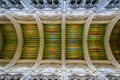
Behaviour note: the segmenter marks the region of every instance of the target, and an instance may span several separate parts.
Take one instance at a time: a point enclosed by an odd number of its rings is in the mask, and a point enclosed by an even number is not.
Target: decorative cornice
[[[59,11],[40,11],[42,12],[37,11],[38,15],[40,15],[41,19],[61,19],[61,12]]]
[[[64,11],[65,13],[68,9],[72,9],[72,10],[74,9],[79,10],[83,8],[85,9],[83,10],[94,10],[91,8],[95,8],[94,9],[98,7],[99,5],[103,3],[104,0],[64,0],[65,1],[58,0],[29,0],[26,2],[24,1],[26,0],[1,0],[0,3],[0,8],[9,10],[15,9],[16,10],[23,10],[27,8],[24,6],[29,6],[27,5],[22,4],[25,2],[25,4],[28,3],[29,3],[30,6],[32,6],[31,10],[32,12],[32,8],[39,10],[47,10],[45,9],[53,10],[57,10],[61,9],[61,11],[63,10],[63,6],[66,6],[67,10],[66,8],[66,11]],[[118,0],[110,0],[110,3],[105,5],[105,8],[108,9],[116,8],[120,8],[120,1]],[[65,5],[63,3],[64,1],[66,2]]]
[[[88,11],[69,11],[65,14],[67,15],[67,19],[86,19],[90,14],[90,12]]]
[[[119,14],[119,12],[117,11],[104,11],[106,12],[101,12],[95,15],[94,19],[105,19],[103,20],[107,19],[111,19],[115,17],[115,16]]]

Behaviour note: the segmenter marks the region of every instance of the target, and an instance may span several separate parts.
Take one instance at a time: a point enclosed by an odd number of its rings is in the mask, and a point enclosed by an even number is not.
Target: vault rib
[[[97,71],[95,67],[93,65],[90,59],[90,56],[88,50],[88,45],[87,41],[88,33],[90,26],[90,24],[95,14],[93,11],[88,18],[85,25],[84,29],[83,40],[83,45],[84,57],[86,61],[87,64],[91,70],[91,71],[97,75],[98,75],[99,78],[105,80],[103,79],[107,80],[101,73]]]
[[[23,79],[28,80],[31,75],[35,72],[35,69],[36,71],[41,63],[43,56],[44,40],[43,32],[43,28],[40,17],[39,16],[37,13],[34,13],[33,15],[36,20],[38,26],[39,32],[40,41],[39,46],[39,51],[37,59],[31,71],[29,71],[26,75],[21,78],[21,80],[25,80]]]
[[[12,17],[9,13],[5,12],[3,14],[9,19],[14,26],[17,34],[18,40],[18,44],[16,52],[13,58],[8,65],[3,68],[3,70],[5,70],[13,66],[17,61],[20,57],[21,55],[23,44],[23,39],[22,30],[20,24],[17,24],[19,23],[15,20],[16,19]]]
[[[83,40],[83,46],[84,56],[87,63],[87,64],[94,73],[97,74],[100,79],[105,80],[109,80],[107,78],[103,76],[100,72],[99,73],[93,65],[90,59],[90,56],[88,50],[88,45],[87,41],[88,33],[90,25],[90,24],[92,20],[95,15],[95,13],[99,12],[101,8],[105,7],[111,0],[107,1],[106,0],[94,10],[93,9],[93,13],[92,11],[88,18],[85,25],[84,29]]]
[[[40,41],[39,46],[39,51],[37,59],[31,71],[30,71],[24,76],[19,80],[28,80],[33,73],[34,73],[36,69],[38,69],[39,66],[42,60],[43,56],[44,40],[43,27],[41,21],[41,20],[38,14],[35,12],[34,11],[30,5],[29,7],[29,2],[28,4],[26,0],[25,1],[21,0],[23,1],[22,4],[27,8],[28,8],[30,12],[34,14],[33,15],[35,19],[38,26],[39,32]],[[31,11],[32,11],[33,12],[31,12]]]
[[[66,14],[63,14],[62,16],[61,23],[62,21],[61,29],[62,27],[61,31],[62,30],[61,36],[62,38],[61,42],[62,40],[61,44],[61,48],[62,50],[61,54],[62,60],[61,58],[62,65],[61,63],[62,67],[61,65],[62,70],[62,74],[61,77],[63,80],[67,80],[67,76],[66,73],[67,75],[66,70],[66,54],[65,56],[66,50],[66,46],[65,42],[66,36],[65,38],[66,32]]]
[[[109,43],[110,39],[110,36],[115,25],[120,18],[120,15],[117,16],[111,20],[111,21],[108,25],[106,29],[104,40],[104,43],[106,54],[110,62],[115,66],[120,69],[120,65],[114,57],[112,53],[112,51],[110,45],[110,41]]]

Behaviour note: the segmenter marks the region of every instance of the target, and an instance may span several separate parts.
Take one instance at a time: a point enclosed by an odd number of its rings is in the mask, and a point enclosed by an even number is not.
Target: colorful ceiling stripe
[[[44,50],[43,59],[61,59],[61,25],[59,24],[44,24],[43,29],[44,27]]]
[[[83,31],[84,25],[82,24],[67,24],[66,27],[66,59],[69,60],[84,60],[83,45],[82,38],[83,40]],[[43,59],[49,59],[47,60],[57,59],[61,59],[61,25],[59,24],[45,24],[43,25],[44,33],[44,46]],[[107,60],[106,53],[105,54],[104,44],[103,39],[104,41],[104,36],[107,25],[105,24],[92,24],[90,27],[88,35],[88,49],[90,56],[92,60]],[[22,28],[24,42],[23,49],[21,56],[21,59],[36,59],[38,54],[39,46],[39,32],[38,28],[36,24],[21,24],[21,28]],[[2,32],[3,42],[2,50],[0,52],[0,59],[12,59],[14,55],[17,48],[18,41],[16,31],[13,26],[14,25],[8,24],[4,24],[6,25],[1,25],[1,27],[0,27]],[[120,52],[119,47],[120,49],[120,26],[119,28],[120,22],[118,22],[115,26],[112,32],[110,40],[110,43],[113,54],[118,61],[120,62],[120,58],[119,56]]]
[[[107,25],[105,24],[92,24],[90,27],[88,35],[88,48],[90,56],[92,60],[106,60],[107,59],[104,47],[104,36],[106,28]]]
[[[13,25],[11,24],[6,24],[4,25],[0,25],[1,30],[3,39],[2,51],[1,49],[0,54],[0,59],[7,59],[5,60],[9,59],[12,59],[16,51],[18,42],[16,31]]]
[[[72,60],[76,60],[80,59],[83,60],[84,59],[83,48],[82,44],[83,30],[83,25],[81,24],[82,25],[74,24],[67,24],[66,29],[66,58]]]
[[[36,59],[37,57],[38,52],[39,48],[39,34],[37,25],[33,24],[25,24],[20,26],[22,27],[24,41],[22,54],[21,57],[21,59]]]
[[[116,59],[116,61],[117,59],[120,64],[120,20],[119,20],[116,25],[115,25],[111,34],[110,40],[110,44],[111,48],[113,54]]]

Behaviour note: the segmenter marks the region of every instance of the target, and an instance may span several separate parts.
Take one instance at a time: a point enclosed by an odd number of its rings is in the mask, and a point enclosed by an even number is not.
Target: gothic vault
[[[0,0],[0,80],[120,80],[120,0]]]

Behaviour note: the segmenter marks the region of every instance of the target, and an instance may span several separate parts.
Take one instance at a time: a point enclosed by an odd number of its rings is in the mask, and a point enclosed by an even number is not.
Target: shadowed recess
[[[75,60],[79,60],[77,59],[83,60],[84,59],[83,48],[82,44],[83,30],[83,25],[81,24],[82,25],[74,24],[67,24],[66,29],[66,58],[68,59]]]
[[[117,59],[120,64],[120,19],[114,27],[111,34],[110,41],[110,46],[113,54],[116,59],[116,61]]]
[[[88,35],[88,47],[90,58],[93,60],[107,60],[107,59],[104,46],[104,38],[106,27],[108,25],[104,24],[92,24],[90,27]]]
[[[61,59],[61,25],[59,24],[45,24],[43,25],[44,29],[44,50],[43,59]]]
[[[15,53],[17,48],[18,42],[16,31],[13,25],[12,24],[8,24],[2,25],[3,24],[0,25],[2,37],[3,38],[2,49],[0,52],[0,59],[7,59],[5,60],[9,59],[8,60],[13,58],[13,57]]]
[[[38,52],[39,48],[39,34],[37,25],[33,24],[23,24],[25,25],[21,25],[23,34],[23,39],[24,37],[23,41],[24,40],[23,47],[22,56],[21,54],[21,59],[36,59],[37,57]]]

